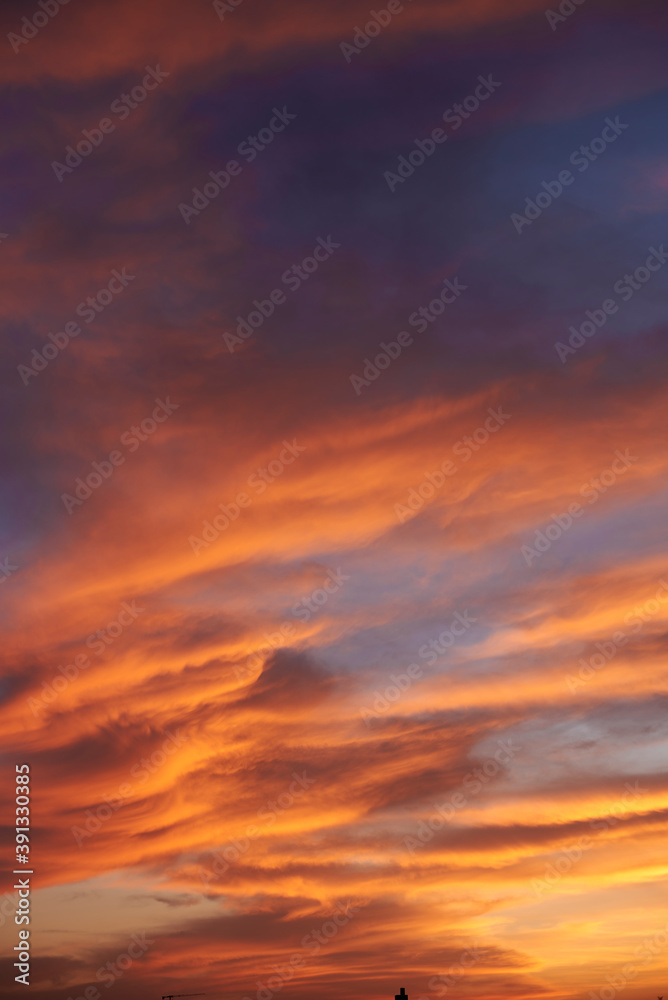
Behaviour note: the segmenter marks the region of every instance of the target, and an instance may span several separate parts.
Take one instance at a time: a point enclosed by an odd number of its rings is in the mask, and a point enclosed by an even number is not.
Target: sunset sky
[[[358,0],[42,0],[7,0],[1,11],[0,247],[3,283],[3,508],[0,562],[3,885],[0,901],[3,985],[10,1000],[159,1000],[162,994],[201,993],[233,1000],[391,1000],[403,985],[411,1000],[652,999],[668,985],[668,785],[666,337],[668,330],[668,8],[662,0],[565,0],[546,11],[543,0]],[[14,767],[31,764],[32,832],[31,986],[14,982]]]

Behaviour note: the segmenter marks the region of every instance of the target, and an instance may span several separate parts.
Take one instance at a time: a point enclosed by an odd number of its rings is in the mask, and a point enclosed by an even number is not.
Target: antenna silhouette
[[[176,998],[190,997],[208,995],[205,993],[196,993],[192,994],[181,994],[163,995],[160,1000],[174,1000]]]

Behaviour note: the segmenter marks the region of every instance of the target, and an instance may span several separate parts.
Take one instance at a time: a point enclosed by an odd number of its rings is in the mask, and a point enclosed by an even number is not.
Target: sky
[[[3,279],[3,496],[0,545],[1,699],[3,882],[0,906],[4,992],[44,1000],[159,1000],[164,991],[240,1000],[390,1000],[404,986],[410,999],[645,1000],[663,992],[668,970],[665,839],[668,814],[666,623],[668,616],[665,407],[668,253],[667,8],[657,0],[562,0],[404,0],[371,8],[356,2],[115,0],[20,0],[1,8],[0,248]],[[15,981],[14,771],[30,765],[31,985]]]

